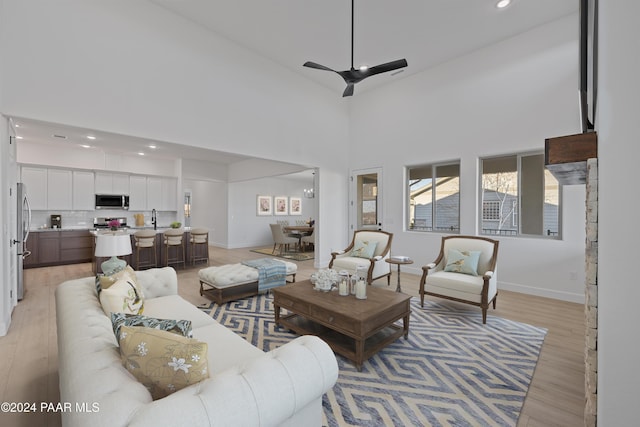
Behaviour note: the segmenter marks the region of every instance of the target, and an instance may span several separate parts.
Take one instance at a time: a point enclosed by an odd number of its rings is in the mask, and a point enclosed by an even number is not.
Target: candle
[[[339,295],[344,296],[348,295],[349,293],[346,280],[343,279],[339,284]]]
[[[357,299],[366,299],[366,284],[364,280],[359,280],[356,285],[356,293],[355,295]]]

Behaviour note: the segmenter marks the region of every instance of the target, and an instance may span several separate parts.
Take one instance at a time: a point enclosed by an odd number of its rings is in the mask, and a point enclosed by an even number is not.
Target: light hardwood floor
[[[59,403],[57,364],[57,341],[54,291],[57,285],[66,280],[91,276],[91,264],[73,265],[25,270],[26,295],[14,310],[9,334],[0,338],[0,402],[35,402],[38,410],[34,413],[24,414],[0,413],[0,426],[60,426],[60,413],[40,411],[41,402]],[[489,315],[503,317],[548,329],[534,376],[518,423],[518,427],[582,426],[584,402],[584,317],[582,305],[505,291],[500,291],[496,310],[490,309]],[[199,295],[198,271],[202,266],[178,270],[179,294],[194,304],[210,302]],[[244,249],[227,250],[211,247],[211,265],[222,265],[263,256]],[[414,296],[418,295],[419,276],[401,273],[403,291]],[[297,280],[305,280],[314,270],[313,261],[297,262],[299,267]],[[379,280],[373,285],[386,287],[386,280]],[[391,288],[395,289],[395,275],[393,275]]]

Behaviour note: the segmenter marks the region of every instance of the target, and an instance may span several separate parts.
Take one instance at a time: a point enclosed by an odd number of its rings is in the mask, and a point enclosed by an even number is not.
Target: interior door
[[[382,182],[382,168],[371,168],[373,169],[353,170],[351,177],[350,202],[350,226],[352,231],[357,229],[382,230],[383,226],[381,181]]]

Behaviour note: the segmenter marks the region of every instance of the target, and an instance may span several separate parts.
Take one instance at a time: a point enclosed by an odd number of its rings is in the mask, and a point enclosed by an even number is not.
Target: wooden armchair
[[[388,285],[390,284],[391,266],[384,260],[389,258],[393,234],[385,231],[365,230],[359,230],[354,232],[353,240],[346,249],[331,254],[332,258],[328,267],[338,270],[346,270],[351,273],[355,273],[357,267],[362,266],[367,267],[367,283],[371,284],[373,280],[386,276]]]
[[[435,261],[422,267],[423,273],[420,282],[419,292],[422,306],[424,306],[424,295],[429,295],[474,305],[481,307],[482,311],[483,324],[486,324],[487,310],[491,302],[495,310],[497,295],[497,274],[496,267],[499,242],[488,238],[473,236],[448,236],[442,238],[440,253]]]

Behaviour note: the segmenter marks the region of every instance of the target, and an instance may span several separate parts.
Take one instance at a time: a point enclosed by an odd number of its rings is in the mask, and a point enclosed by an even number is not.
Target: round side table
[[[407,257],[390,257],[385,260],[385,261],[391,264],[396,264],[397,266],[397,283],[396,292],[402,292],[401,288],[400,277],[400,266],[403,265],[412,264],[413,260]]]

